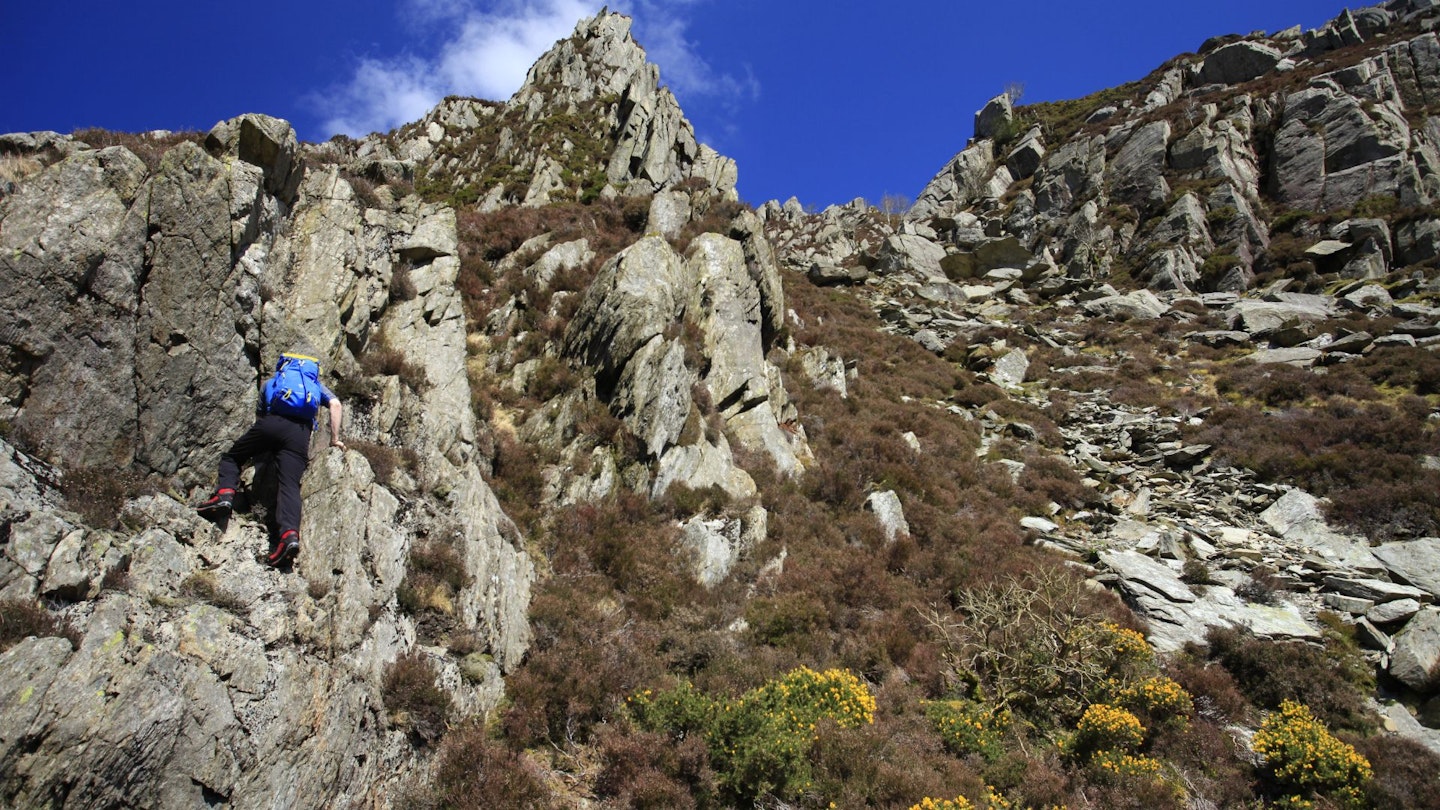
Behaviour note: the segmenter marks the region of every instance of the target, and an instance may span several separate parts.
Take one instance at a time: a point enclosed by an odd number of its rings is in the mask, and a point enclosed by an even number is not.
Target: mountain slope
[[[1324,30],[1215,41],[1135,84],[1080,102],[1023,108],[999,98],[978,115],[976,139],[945,167],[904,217],[856,203],[814,215],[772,202],[755,212],[735,199],[735,164],[701,144],[618,14],[587,19],[540,60],[508,103],[448,98],[421,121],[384,135],[300,145],[283,121],[247,114],[202,135],[0,135],[6,179],[0,199],[0,388],[7,400],[0,456],[0,799],[15,806],[887,806],[962,796],[973,806],[1232,806],[1287,797],[1421,808],[1436,795],[1433,721],[1435,470],[1437,287],[1431,251],[1433,14],[1423,3],[1396,2],[1343,15]],[[268,475],[248,482],[249,509],[221,531],[192,514],[275,355],[302,343],[320,358],[349,409],[350,452],[316,448],[305,482],[304,552],[290,573],[262,567]],[[1317,745],[1261,763],[1248,741],[1277,737],[1280,717]],[[1290,765],[1339,774],[1319,783],[1285,776]],[[1376,682],[1405,701],[1373,709]]]

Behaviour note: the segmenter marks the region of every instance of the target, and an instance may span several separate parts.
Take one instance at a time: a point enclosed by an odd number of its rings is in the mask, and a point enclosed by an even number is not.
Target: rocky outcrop
[[[650,456],[662,459],[681,444],[681,435],[692,409],[691,382],[704,389],[705,398],[741,445],[766,455],[784,475],[799,474],[806,454],[802,437],[781,431],[780,422],[794,420],[785,392],[765,355],[777,332],[783,305],[775,265],[757,225],[741,221],[732,226],[733,237],[707,233],[696,240],[683,258],[663,238],[646,237],[610,261],[589,288],[566,335],[565,353],[596,370],[597,392],[643,441]],[[686,364],[687,348],[704,362],[699,369]]]
[[[454,212],[411,199],[367,210],[346,179],[330,167],[305,171],[289,124],[250,114],[219,125],[200,143],[185,141],[167,150],[152,168],[125,147],[70,150],[0,200],[3,238],[5,409],[18,450],[4,442],[0,484],[7,538],[0,567],[0,591],[9,599],[61,598],[78,642],[32,638],[0,654],[5,686],[0,791],[6,803],[43,804],[58,796],[82,805],[321,806],[379,795],[422,756],[385,709],[379,686],[388,665],[422,641],[452,703],[476,713],[498,705],[504,672],[518,665],[530,641],[527,612],[533,565],[482,475],[489,463],[470,404],[464,315],[454,279],[459,265]],[[88,517],[64,508],[91,506],[58,494],[65,482],[146,475],[165,492],[199,494],[212,484],[217,456],[252,418],[258,384],[279,352],[303,343],[318,355],[348,405],[346,435],[414,458],[409,468],[380,481],[361,453],[316,449],[304,484],[303,555],[290,575],[266,568],[254,556],[267,545],[264,525],[240,514],[223,533],[202,522],[174,494],[123,497]],[[396,602],[414,544],[421,538],[446,538],[466,570],[450,616],[489,662],[464,677],[442,639],[417,639],[416,622]],[[365,373],[362,360],[379,346],[405,359],[410,379]]]
[[[1435,142],[1427,116],[1440,52],[1435,33],[1394,26],[1389,9],[1375,8],[1362,27],[1346,13],[1300,46],[1292,37],[1255,35],[1226,43],[1137,82],[1131,99],[1097,108],[1079,130],[1044,107],[1008,107],[996,98],[977,117],[976,137],[922,189],[906,218],[915,223],[939,224],[978,214],[986,218],[992,238],[1010,234],[1032,251],[1042,242],[1056,247],[1054,259],[1074,277],[1102,280],[1112,268],[1124,266],[1154,289],[1202,292],[1248,290],[1261,271],[1283,269],[1292,245],[1272,246],[1267,223],[1256,213],[1262,198],[1270,211],[1342,211],[1358,205],[1426,206],[1440,193]],[[1346,254],[1355,277],[1378,277],[1404,266],[1372,246]],[[1360,56],[1338,69],[1321,60],[1326,49],[1344,46],[1365,49]],[[1173,225],[1177,201],[1189,197],[1185,235],[1178,243]],[[996,122],[1004,120],[1003,135],[1024,129],[1018,142],[996,143]],[[973,245],[940,243],[963,257]],[[906,255],[922,255],[924,246],[907,245]]]
[[[736,163],[700,142],[670,90],[661,84],[659,72],[630,34],[631,19],[609,11],[580,21],[571,37],[558,42],[532,66],[522,87],[504,104],[464,98],[448,98],[419,122],[400,128],[392,137],[372,137],[356,145],[350,166],[368,175],[410,174],[422,188],[447,193],[457,204],[479,201],[486,210],[513,203],[534,207],[568,200],[647,195],[690,181],[735,198]]]

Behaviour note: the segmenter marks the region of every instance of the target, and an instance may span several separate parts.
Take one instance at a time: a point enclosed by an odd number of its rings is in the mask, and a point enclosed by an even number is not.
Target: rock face
[[[1042,243],[1054,246],[1055,266],[1069,277],[1103,279],[1112,267],[1123,266],[1154,289],[1200,292],[1249,289],[1257,272],[1282,269],[1291,259],[1271,251],[1269,231],[1253,212],[1262,196],[1287,209],[1322,212],[1349,209],[1366,200],[1395,199],[1403,206],[1429,205],[1438,192],[1435,132],[1424,111],[1433,96],[1439,49],[1435,32],[1408,29],[1401,35],[1375,17],[1366,32],[1339,20],[1303,50],[1284,37],[1251,36],[1224,45],[1139,82],[1131,99],[1095,110],[1083,131],[1047,118],[1047,113],[1009,105],[1004,96],[993,100],[977,115],[975,137],[920,193],[907,218],[916,223],[982,218],[991,237],[1012,235],[1031,251]],[[1330,47],[1366,46],[1358,64],[1325,72],[1316,60]],[[962,255],[971,250],[964,237],[936,242]],[[1207,193],[1174,195],[1171,189],[1198,184]],[[1380,254],[1394,247],[1388,237],[1364,252]],[[905,253],[920,256],[926,248],[911,244]],[[1377,260],[1388,270],[1397,266],[1383,257]]]
[[[422,120],[383,137],[305,146],[286,122],[253,113],[220,123],[203,137],[143,137],[102,149],[51,132],[0,136],[0,152],[31,167],[0,185],[0,591],[7,604],[45,600],[70,636],[27,637],[0,652],[0,803],[9,806],[386,806],[431,757],[385,691],[385,675],[402,655],[428,662],[439,690],[464,715],[489,714],[530,647],[531,540],[503,509],[489,481],[518,448],[537,457],[535,510],[595,505],[622,491],[684,508],[669,552],[702,588],[725,584],[766,537],[768,519],[752,470],[770,465],[782,487],[804,477],[813,459],[787,380],[845,397],[862,390],[856,358],[793,340],[780,275],[790,270],[869,302],[885,326],[955,365],[957,397],[924,405],[972,426],[999,479],[1027,488],[1061,467],[1081,483],[1038,499],[1020,523],[1026,537],[1117,592],[1148,621],[1156,648],[1173,651],[1224,625],[1274,639],[1318,639],[1321,607],[1354,625],[1374,664],[1423,698],[1437,691],[1436,538],[1375,544],[1328,524],[1323,501],[1293,487],[1266,484],[1185,433],[1210,417],[1186,403],[1201,379],[1171,386],[1165,407],[1129,405],[1114,383],[1159,373],[1190,347],[1276,372],[1319,375],[1340,364],[1440,346],[1440,221],[1431,210],[1440,192],[1440,48],[1427,2],[1357,11],[1307,34],[1246,37],[1170,66],[1080,115],[1049,119],[998,96],[976,116],[976,137],[938,172],[903,218],[855,202],[810,215],[794,200],[751,211],[736,203],[734,163],[701,144],[618,14],[587,19],[533,67],[525,86],[506,104],[449,98]],[[347,405],[348,452],[316,444],[305,482],[304,553],[290,572],[263,567],[265,471],[247,481],[245,509],[224,530],[199,520],[187,504],[207,494],[219,454],[251,420],[259,387],[278,352],[302,345],[319,357]],[[503,247],[474,244],[475,217],[571,201],[595,202],[634,230],[623,246],[556,227]],[[901,557],[911,546],[900,483],[860,481],[879,532]],[[440,550],[459,567],[455,589],[407,599],[418,555]],[[911,431],[901,452],[934,452]],[[756,581],[784,570],[783,547]],[[1343,67],[1323,56],[1346,47]]]
[[[565,338],[565,354],[596,369],[597,392],[645,443],[647,452],[666,466],[667,453],[681,450],[682,432],[695,404],[691,388],[697,384],[730,433],[746,448],[765,454],[782,474],[797,475],[808,452],[801,435],[786,433],[779,425],[793,419],[793,409],[765,352],[782,324],[778,318],[784,307],[775,265],[753,215],[746,214],[730,226],[731,236],[704,234],[693,242],[687,256],[681,257],[663,238],[644,238],[607,263],[586,293]],[[704,359],[703,369],[686,365],[687,340],[690,352]]]
[[[454,704],[479,713],[499,704],[505,672],[518,666],[529,644],[528,601],[534,566],[485,480],[490,460],[470,404],[464,313],[455,283],[459,262],[454,211],[415,199],[368,210],[334,168],[304,168],[289,124],[251,114],[219,125],[201,143],[186,141],[165,150],[153,168],[125,147],[77,148],[26,180],[0,201],[5,417],[23,451],[1,441],[0,510],[9,529],[0,567],[0,592],[8,599],[63,599],[79,645],[51,637],[23,642],[0,654],[5,719],[0,734],[4,804],[42,805],[57,797],[86,806],[325,806],[379,795],[422,756],[386,712],[379,686],[390,663],[417,648],[416,620],[398,607],[396,596],[419,538],[446,538],[464,567],[466,586],[456,594],[449,615],[491,662],[475,677],[461,678],[458,660],[439,645],[425,651]],[[137,474],[198,499],[213,482],[218,455],[251,420],[258,388],[279,352],[303,343],[322,358],[328,382],[347,392],[347,436],[380,448],[403,448],[413,461],[400,479],[378,480],[366,456],[316,446],[304,484],[303,556],[289,575],[263,567],[254,556],[267,545],[264,527],[241,514],[224,533],[199,520],[175,494],[117,500],[119,526],[67,510],[86,503],[60,497],[56,484]],[[384,351],[405,359],[410,379],[365,372],[367,352]]]

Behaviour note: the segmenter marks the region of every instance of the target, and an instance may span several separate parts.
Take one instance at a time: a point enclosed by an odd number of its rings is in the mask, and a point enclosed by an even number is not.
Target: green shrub
[[[1337,739],[1302,703],[1286,700],[1266,718],[1252,742],[1253,750],[1265,758],[1265,772],[1281,796],[1308,799],[1318,795],[1326,795],[1346,806],[1362,806],[1363,789],[1372,776],[1371,764],[1351,746]]]
[[[988,708],[975,702],[966,700],[929,701],[925,705],[926,713],[949,750],[958,755],[977,754],[988,760],[995,760],[1003,754],[1005,737],[1012,723],[1009,713],[1003,709]]]
[[[1368,218],[1390,218],[1399,208],[1399,199],[1395,195],[1387,194],[1378,194],[1365,197],[1354,205],[1351,212],[1353,217]]]
[[[767,795],[792,798],[812,786],[810,751],[822,723],[831,723],[840,728],[853,728],[874,722],[875,700],[865,684],[849,672],[835,669],[819,672],[803,666],[758,687],[731,702],[709,698],[687,683],[658,694],[646,689],[628,700],[634,717],[642,727],[681,736],[691,733],[703,734],[722,794],[747,804]]]

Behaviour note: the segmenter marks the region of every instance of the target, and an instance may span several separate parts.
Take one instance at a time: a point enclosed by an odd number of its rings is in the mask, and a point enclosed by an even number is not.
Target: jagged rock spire
[[[631,18],[606,11],[580,21],[571,37],[558,42],[532,66],[522,87],[504,106],[473,99],[448,98],[420,122],[400,130],[394,149],[397,157],[417,160],[420,181],[450,192],[457,203],[488,207],[508,203],[539,205],[570,199],[649,194],[696,177],[733,198],[737,175],[735,163],[699,141],[671,91],[661,85],[659,71],[630,33]]]

